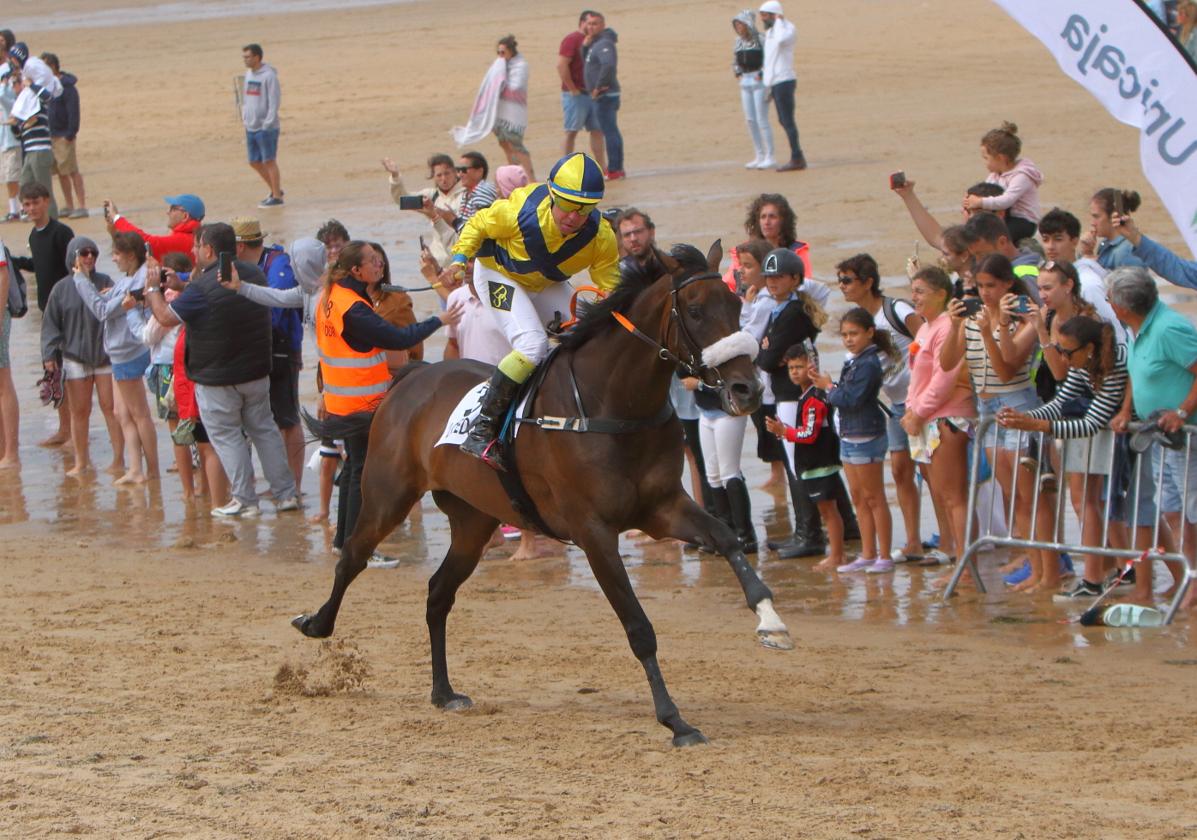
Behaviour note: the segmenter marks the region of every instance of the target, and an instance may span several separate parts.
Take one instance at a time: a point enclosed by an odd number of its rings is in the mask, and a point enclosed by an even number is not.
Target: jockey
[[[574,274],[588,269],[592,283],[607,293],[620,282],[618,246],[613,229],[595,207],[604,194],[604,179],[599,165],[584,153],[573,153],[559,160],[550,171],[547,183],[524,186],[472,216],[460,233],[448,272],[462,280],[468,259],[476,256],[473,283],[479,299],[486,304],[514,349],[500,361],[490,379],[478,415],[460,449],[499,467],[488,455],[502,419],[518,390],[548,353],[549,345],[545,325],[559,313],[568,313],[573,290],[567,281]]]

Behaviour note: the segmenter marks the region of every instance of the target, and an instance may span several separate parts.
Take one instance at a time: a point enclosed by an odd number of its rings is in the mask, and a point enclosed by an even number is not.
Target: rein
[[[612,311],[612,315],[619,324],[633,336],[652,347],[661,360],[673,365],[676,369],[685,375],[706,381],[706,373],[713,373],[715,382],[706,384],[716,388],[722,387],[724,382],[716,367],[708,366],[702,362],[702,348],[694,339],[681,316],[678,306],[678,293],[687,286],[696,282],[712,279],[721,279],[722,275],[717,272],[705,272],[673,284],[670,292],[671,300],[669,315],[669,326],[676,326],[690,358],[686,360],[679,357],[661,343],[641,331],[622,313]]]

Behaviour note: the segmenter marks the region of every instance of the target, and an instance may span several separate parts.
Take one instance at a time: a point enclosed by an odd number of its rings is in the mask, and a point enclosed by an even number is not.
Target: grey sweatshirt
[[[277,73],[271,65],[264,63],[256,70],[248,70],[245,77],[244,96],[242,110],[243,121],[247,131],[256,131],[279,128],[279,109],[281,93]]]
[[[87,309],[73,282],[58,282],[52,289],[41,321],[41,356],[43,362],[54,360],[59,353],[63,358],[91,367],[105,367],[111,362],[104,349],[102,325]],[[72,239],[68,246],[66,260],[69,272],[79,249],[86,247],[98,248],[92,239],[80,236]],[[99,292],[114,285],[108,275],[99,272],[91,274],[90,283]]]
[[[134,275],[119,277],[114,285],[103,294],[97,291],[88,278],[78,273],[73,276],[74,285],[85,306],[103,325],[104,348],[114,365],[131,362],[149,353],[148,347],[131,330],[126,313],[122,306],[123,299],[130,289],[144,287],[145,279],[145,269],[144,264]]]
[[[613,29],[608,28],[603,30],[586,50],[584,69],[584,78],[587,91],[606,88],[602,95],[619,93],[620,89],[617,78],[617,56],[615,44],[618,36]]]

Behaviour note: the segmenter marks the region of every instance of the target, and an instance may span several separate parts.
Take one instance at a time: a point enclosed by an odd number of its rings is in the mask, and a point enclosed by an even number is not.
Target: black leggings
[[[362,499],[361,480],[368,440],[368,431],[345,438],[344,445],[346,460],[341,473],[341,481],[338,493],[337,527],[333,547],[337,549],[342,548],[347,538],[352,535],[360,511]]]

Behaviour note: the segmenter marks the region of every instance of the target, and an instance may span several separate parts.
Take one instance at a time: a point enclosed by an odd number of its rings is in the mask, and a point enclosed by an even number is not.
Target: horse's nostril
[[[731,385],[731,390],[734,395],[738,397],[750,397],[754,391],[748,383],[735,383]]]

